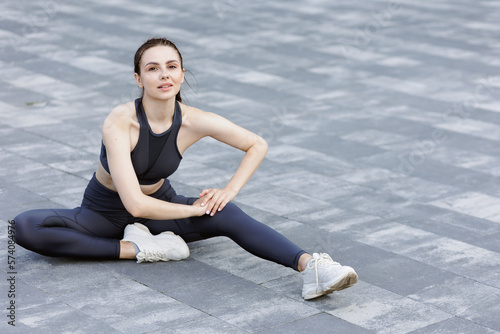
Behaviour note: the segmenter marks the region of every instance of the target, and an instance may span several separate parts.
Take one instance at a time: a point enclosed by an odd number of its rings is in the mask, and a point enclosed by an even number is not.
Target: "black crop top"
[[[182,123],[182,113],[179,103],[176,101],[173,121],[171,127],[166,131],[160,134],[153,133],[150,127],[142,105],[142,99],[135,99],[136,111],[140,126],[140,131],[138,141],[131,153],[131,157],[132,163],[140,184],[145,185],[156,183],[162,179],[168,177],[176,171],[182,158],[177,146],[177,135]],[[100,158],[101,163],[105,170],[109,173],[106,149],[102,142]]]

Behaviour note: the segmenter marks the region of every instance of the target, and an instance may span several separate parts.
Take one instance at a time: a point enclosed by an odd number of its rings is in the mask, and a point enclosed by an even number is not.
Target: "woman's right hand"
[[[200,205],[203,203],[203,197],[201,198],[196,200],[192,205],[195,209],[195,213],[194,216],[202,216],[206,214],[206,208],[203,206]]]

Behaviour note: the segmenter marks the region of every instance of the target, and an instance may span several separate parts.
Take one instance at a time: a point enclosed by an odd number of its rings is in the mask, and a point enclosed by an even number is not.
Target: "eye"
[[[178,67],[175,65],[171,65],[170,64],[169,69],[175,69]]]
[[[153,71],[157,69],[156,67],[152,67],[148,68],[148,71]]]

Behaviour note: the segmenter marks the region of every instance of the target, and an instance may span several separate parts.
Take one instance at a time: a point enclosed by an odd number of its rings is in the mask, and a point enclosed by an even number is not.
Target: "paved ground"
[[[214,0],[181,2],[117,0],[50,0],[42,1],[5,1],[0,4],[0,148],[1,310],[0,333],[478,333],[500,333],[500,40],[500,4],[495,1],[289,1]],[[14,268],[8,266],[7,220],[27,209],[78,206],[85,185],[95,169],[100,142],[100,123],[115,104],[134,99],[138,93],[132,77],[132,56],[137,47],[150,36],[167,36],[178,43],[190,73],[184,92],[190,104],[223,115],[265,137],[271,146],[265,163],[235,201],[250,214],[276,229],[309,251],[328,251],[337,261],[354,266],[361,277],[357,286],[311,303],[300,299],[301,277],[289,269],[253,257],[223,237],[191,244],[191,259],[178,263],[137,264],[132,261],[95,262],[43,257],[16,246]],[[186,152],[180,171],[171,179],[179,194],[196,195],[201,188],[224,185],[242,155],[207,139]],[[15,328],[8,325],[11,301],[15,302]]]

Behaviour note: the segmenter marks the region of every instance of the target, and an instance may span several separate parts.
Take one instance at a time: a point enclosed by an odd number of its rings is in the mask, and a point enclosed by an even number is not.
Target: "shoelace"
[[[318,267],[321,266],[328,266],[328,264],[333,265],[341,265],[337,262],[333,261],[329,255],[325,253],[321,253],[321,254],[314,253],[313,256],[315,273],[316,277],[316,293],[319,293],[319,280]]]

